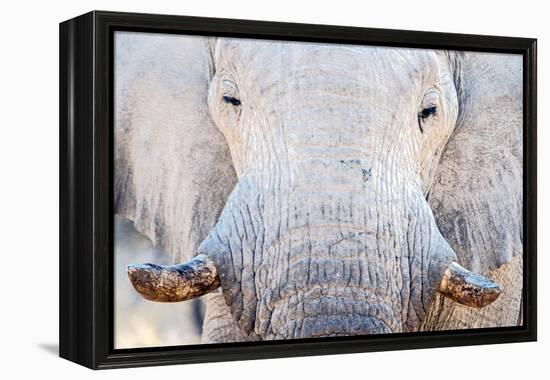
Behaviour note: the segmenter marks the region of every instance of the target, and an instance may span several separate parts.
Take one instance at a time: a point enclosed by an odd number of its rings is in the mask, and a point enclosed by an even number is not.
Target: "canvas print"
[[[522,55],[343,44],[231,38],[117,31],[114,36],[114,265],[114,348],[132,348],[271,340],[284,340],[522,326],[523,244],[523,84]]]

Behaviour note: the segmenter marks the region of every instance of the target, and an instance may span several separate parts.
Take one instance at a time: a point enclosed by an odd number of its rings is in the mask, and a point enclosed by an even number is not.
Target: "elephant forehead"
[[[233,69],[238,72],[238,76],[271,88],[275,82],[293,79],[317,80],[320,84],[332,75],[336,76],[342,84],[352,81],[366,87],[381,86],[398,86],[401,91],[406,87],[425,80],[435,81],[434,74],[438,72],[438,61],[434,52],[426,49],[412,49],[338,44],[232,39],[220,39],[216,49],[216,61]]]

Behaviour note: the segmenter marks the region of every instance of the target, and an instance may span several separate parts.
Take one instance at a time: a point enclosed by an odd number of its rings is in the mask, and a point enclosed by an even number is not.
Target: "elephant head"
[[[213,297],[224,298],[227,307],[208,319],[206,323],[232,323],[244,339],[286,339],[413,331],[424,320],[437,292],[470,307],[480,308],[496,300],[501,291],[498,284],[480,274],[504,264],[521,251],[521,106],[521,57],[511,55],[345,45],[134,34],[118,35],[118,68],[115,190],[117,211],[133,219],[139,229],[183,264],[165,267],[152,264],[130,265],[127,271],[134,286],[145,298],[157,301],[181,301],[216,291]],[[214,340],[232,340],[222,333]]]

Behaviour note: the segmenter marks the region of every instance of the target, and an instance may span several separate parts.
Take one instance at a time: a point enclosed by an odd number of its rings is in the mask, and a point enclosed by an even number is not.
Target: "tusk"
[[[465,269],[456,262],[452,262],[448,267],[444,273],[438,291],[447,297],[459,303],[467,306],[479,308],[487,305],[495,301],[500,295],[502,290],[496,282],[488,278]]]
[[[139,294],[148,300],[160,302],[176,302],[188,300],[208,293],[218,288],[220,283],[216,268],[212,260],[206,254],[200,254],[189,261],[181,264],[168,266],[163,266],[152,264],[135,264],[128,265],[127,270],[129,278],[133,286]]]

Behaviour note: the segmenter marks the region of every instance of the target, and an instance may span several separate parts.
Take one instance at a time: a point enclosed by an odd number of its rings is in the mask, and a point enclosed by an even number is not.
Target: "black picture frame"
[[[60,356],[93,369],[237,360],[437,347],[535,341],[537,326],[536,273],[537,230],[536,125],[536,39],[394,30],[209,18],[94,11],[60,23],[60,317]],[[524,268],[523,325],[515,327],[331,338],[131,349],[113,350],[113,123],[113,34],[118,30],[319,42],[514,53],[523,54],[524,188]]]

